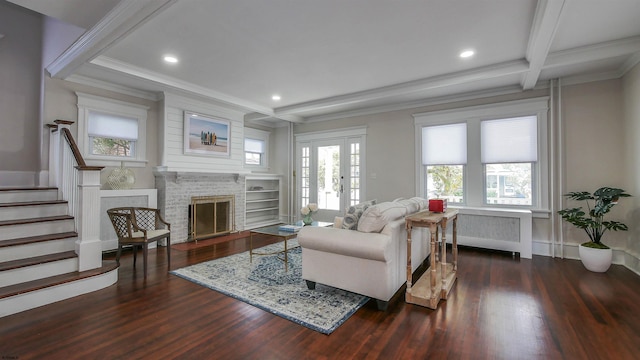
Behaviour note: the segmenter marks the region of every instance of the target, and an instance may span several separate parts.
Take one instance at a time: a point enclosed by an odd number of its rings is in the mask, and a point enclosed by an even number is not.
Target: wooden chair
[[[168,270],[170,269],[170,225],[162,218],[158,209],[137,207],[121,207],[107,210],[108,215],[111,221],[118,238],[118,249],[116,259],[118,266],[123,245],[131,245],[133,249],[134,261],[134,268],[136,263],[137,247],[143,247],[144,275],[146,279],[147,271],[148,244],[161,239],[166,238]]]

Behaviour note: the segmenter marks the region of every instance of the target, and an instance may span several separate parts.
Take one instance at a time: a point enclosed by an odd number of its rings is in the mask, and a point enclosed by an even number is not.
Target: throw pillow
[[[363,232],[380,232],[389,221],[396,220],[406,215],[407,210],[406,206],[397,202],[384,202],[368,208],[361,217],[356,230]]]
[[[345,215],[343,219],[342,226],[343,229],[353,230],[357,230],[359,220],[361,216],[367,208],[371,206],[376,204],[377,200],[373,199],[375,200],[366,201],[356,205],[350,206]]]
[[[413,199],[404,199],[396,201],[396,203],[404,205],[407,209],[407,214],[411,214],[419,211],[420,209],[420,203]]]
[[[419,203],[420,207],[419,211],[427,210],[428,208],[428,200],[420,197],[414,197],[410,199],[413,200]]]

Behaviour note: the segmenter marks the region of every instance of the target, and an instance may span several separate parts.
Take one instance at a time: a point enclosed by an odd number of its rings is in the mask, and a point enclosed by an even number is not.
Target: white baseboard
[[[534,241],[532,245],[533,247],[533,254],[543,256],[552,256],[552,247],[556,246],[555,256],[560,258],[579,260],[579,250],[578,248],[579,244],[575,243],[565,243],[562,247],[563,251],[561,255],[560,251],[560,244],[553,244],[549,241]],[[612,264],[622,265],[640,276],[640,256],[631,253],[622,249],[615,249],[614,247],[613,252]]]

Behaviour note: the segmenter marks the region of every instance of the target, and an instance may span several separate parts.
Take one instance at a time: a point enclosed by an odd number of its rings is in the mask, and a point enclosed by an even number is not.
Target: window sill
[[[458,206],[454,206],[450,205],[449,208],[459,209],[463,214],[465,210],[469,210],[473,212],[511,212],[515,213],[520,212],[531,212],[533,218],[539,218],[546,219],[550,218],[551,211],[546,209],[530,209],[524,208],[502,207],[476,207]]]
[[[114,167],[118,167],[122,166],[132,168],[143,168],[147,166],[148,160],[126,159],[112,159],[114,160],[109,159],[105,159],[85,158],[86,165],[95,166]]]

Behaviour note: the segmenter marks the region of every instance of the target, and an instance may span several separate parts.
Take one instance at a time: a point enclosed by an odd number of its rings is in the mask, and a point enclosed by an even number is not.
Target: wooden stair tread
[[[0,192],[7,191],[40,191],[57,190],[57,188],[55,187],[0,187]]]
[[[64,232],[62,233],[58,233],[27,237],[5,240],[0,241],[0,248],[4,247],[21,245],[33,243],[42,242],[53,240],[58,240],[68,238],[76,237],[78,236],[77,232]]]
[[[44,217],[13,220],[0,221],[0,226],[16,225],[43,222],[51,221],[66,220],[73,219],[73,217],[68,215],[62,215],[58,216]]]
[[[69,259],[77,257],[76,251],[67,251],[65,252],[55,253],[39,256],[34,257],[15,260],[4,262],[0,262],[0,271],[11,270],[19,268],[42,264],[52,262]]]
[[[42,205],[61,204],[65,204],[68,202],[64,200],[51,200],[49,201],[32,201],[22,202],[2,203],[0,204],[0,208],[3,207],[14,207],[25,206]]]
[[[0,288],[0,299],[26,293],[71,282],[78,280],[100,275],[111,271],[119,267],[115,261],[102,261],[102,267],[81,272],[74,272],[55,276],[32,281]]]

